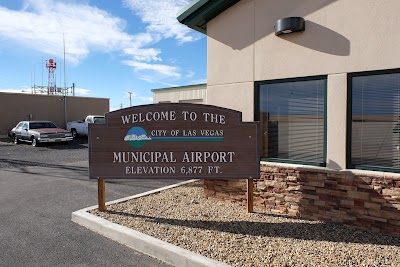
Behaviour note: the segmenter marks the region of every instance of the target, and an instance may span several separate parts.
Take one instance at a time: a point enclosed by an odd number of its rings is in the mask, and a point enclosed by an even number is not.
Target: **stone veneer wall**
[[[338,223],[369,231],[385,233],[400,237],[400,175],[380,172],[362,171],[336,171],[323,168],[285,164],[261,163],[261,178],[254,180],[254,206],[275,214],[289,215],[307,219]],[[206,197],[238,203],[246,205],[246,180],[204,180],[204,190]]]

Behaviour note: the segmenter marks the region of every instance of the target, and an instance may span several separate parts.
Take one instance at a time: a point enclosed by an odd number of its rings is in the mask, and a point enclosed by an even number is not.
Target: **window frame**
[[[327,93],[328,79],[328,75],[319,75],[315,76],[311,76],[291,78],[277,79],[272,80],[254,81],[254,121],[260,121],[260,87],[261,85],[282,83],[297,82],[307,81],[324,80],[324,123],[323,132],[324,130],[323,139],[324,137],[323,146],[323,162],[314,162],[294,160],[289,159],[277,158],[273,158],[263,157],[260,151],[260,160],[262,161],[295,164],[308,165],[313,166],[326,167],[327,159]],[[261,121],[260,124],[260,136],[263,136],[262,129]],[[264,144],[262,140],[260,140],[260,146],[262,147]]]
[[[395,169],[388,167],[383,167],[366,165],[358,164],[352,164],[352,114],[352,105],[353,99],[352,95],[353,91],[353,87],[352,78],[356,77],[371,76],[375,75],[396,74],[400,74],[400,68],[394,68],[396,69],[374,70],[370,71],[354,72],[347,74],[347,122],[346,129],[347,127],[346,144],[346,169],[354,169],[375,171],[379,171],[396,173],[400,173],[400,169]]]

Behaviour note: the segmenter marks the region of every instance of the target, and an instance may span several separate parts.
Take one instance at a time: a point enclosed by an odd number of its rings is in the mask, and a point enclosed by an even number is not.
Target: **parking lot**
[[[43,144],[38,147],[32,147],[30,143],[26,143],[14,144],[9,136],[0,136],[0,168],[17,168],[29,166],[41,166],[73,163],[75,162],[88,161],[88,145],[87,138],[77,138],[65,144],[53,143]]]
[[[48,144],[38,147],[33,147],[28,143],[14,144],[8,136],[0,136],[0,202],[2,206],[0,213],[0,252],[0,266],[7,266],[127,266],[164,267],[169,266],[158,260],[132,250],[120,244],[71,222],[71,212],[97,204],[97,181],[88,178],[88,144],[86,138],[78,138],[67,144]],[[177,180],[119,180],[107,181],[107,201],[113,200],[137,194],[178,182]]]

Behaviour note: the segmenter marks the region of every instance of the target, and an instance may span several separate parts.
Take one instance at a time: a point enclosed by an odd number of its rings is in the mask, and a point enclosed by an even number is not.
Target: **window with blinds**
[[[326,136],[325,129],[326,122],[325,107],[326,77],[318,77],[263,82],[257,83],[257,90],[259,105],[258,119],[261,123],[263,131],[263,141],[262,156],[265,160],[309,164],[323,166],[325,165]]]
[[[355,74],[349,75],[349,79],[351,103],[349,107],[351,113],[350,130],[350,167],[354,168],[383,170],[387,169],[391,171],[400,171],[400,84],[400,70],[394,70],[383,72],[371,72],[360,74]]]

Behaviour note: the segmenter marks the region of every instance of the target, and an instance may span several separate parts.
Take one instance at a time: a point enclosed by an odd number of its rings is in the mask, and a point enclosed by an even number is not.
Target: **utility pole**
[[[63,34],[63,42],[64,56],[63,54],[64,58],[64,93],[66,96],[68,92],[67,88],[66,79],[66,61],[65,46],[65,41],[64,32]],[[60,88],[61,86],[61,82],[60,83]],[[61,76],[60,79],[61,80]]]
[[[130,108],[132,105],[132,101],[131,97],[133,93],[132,92],[128,92],[129,94],[130,104]]]

